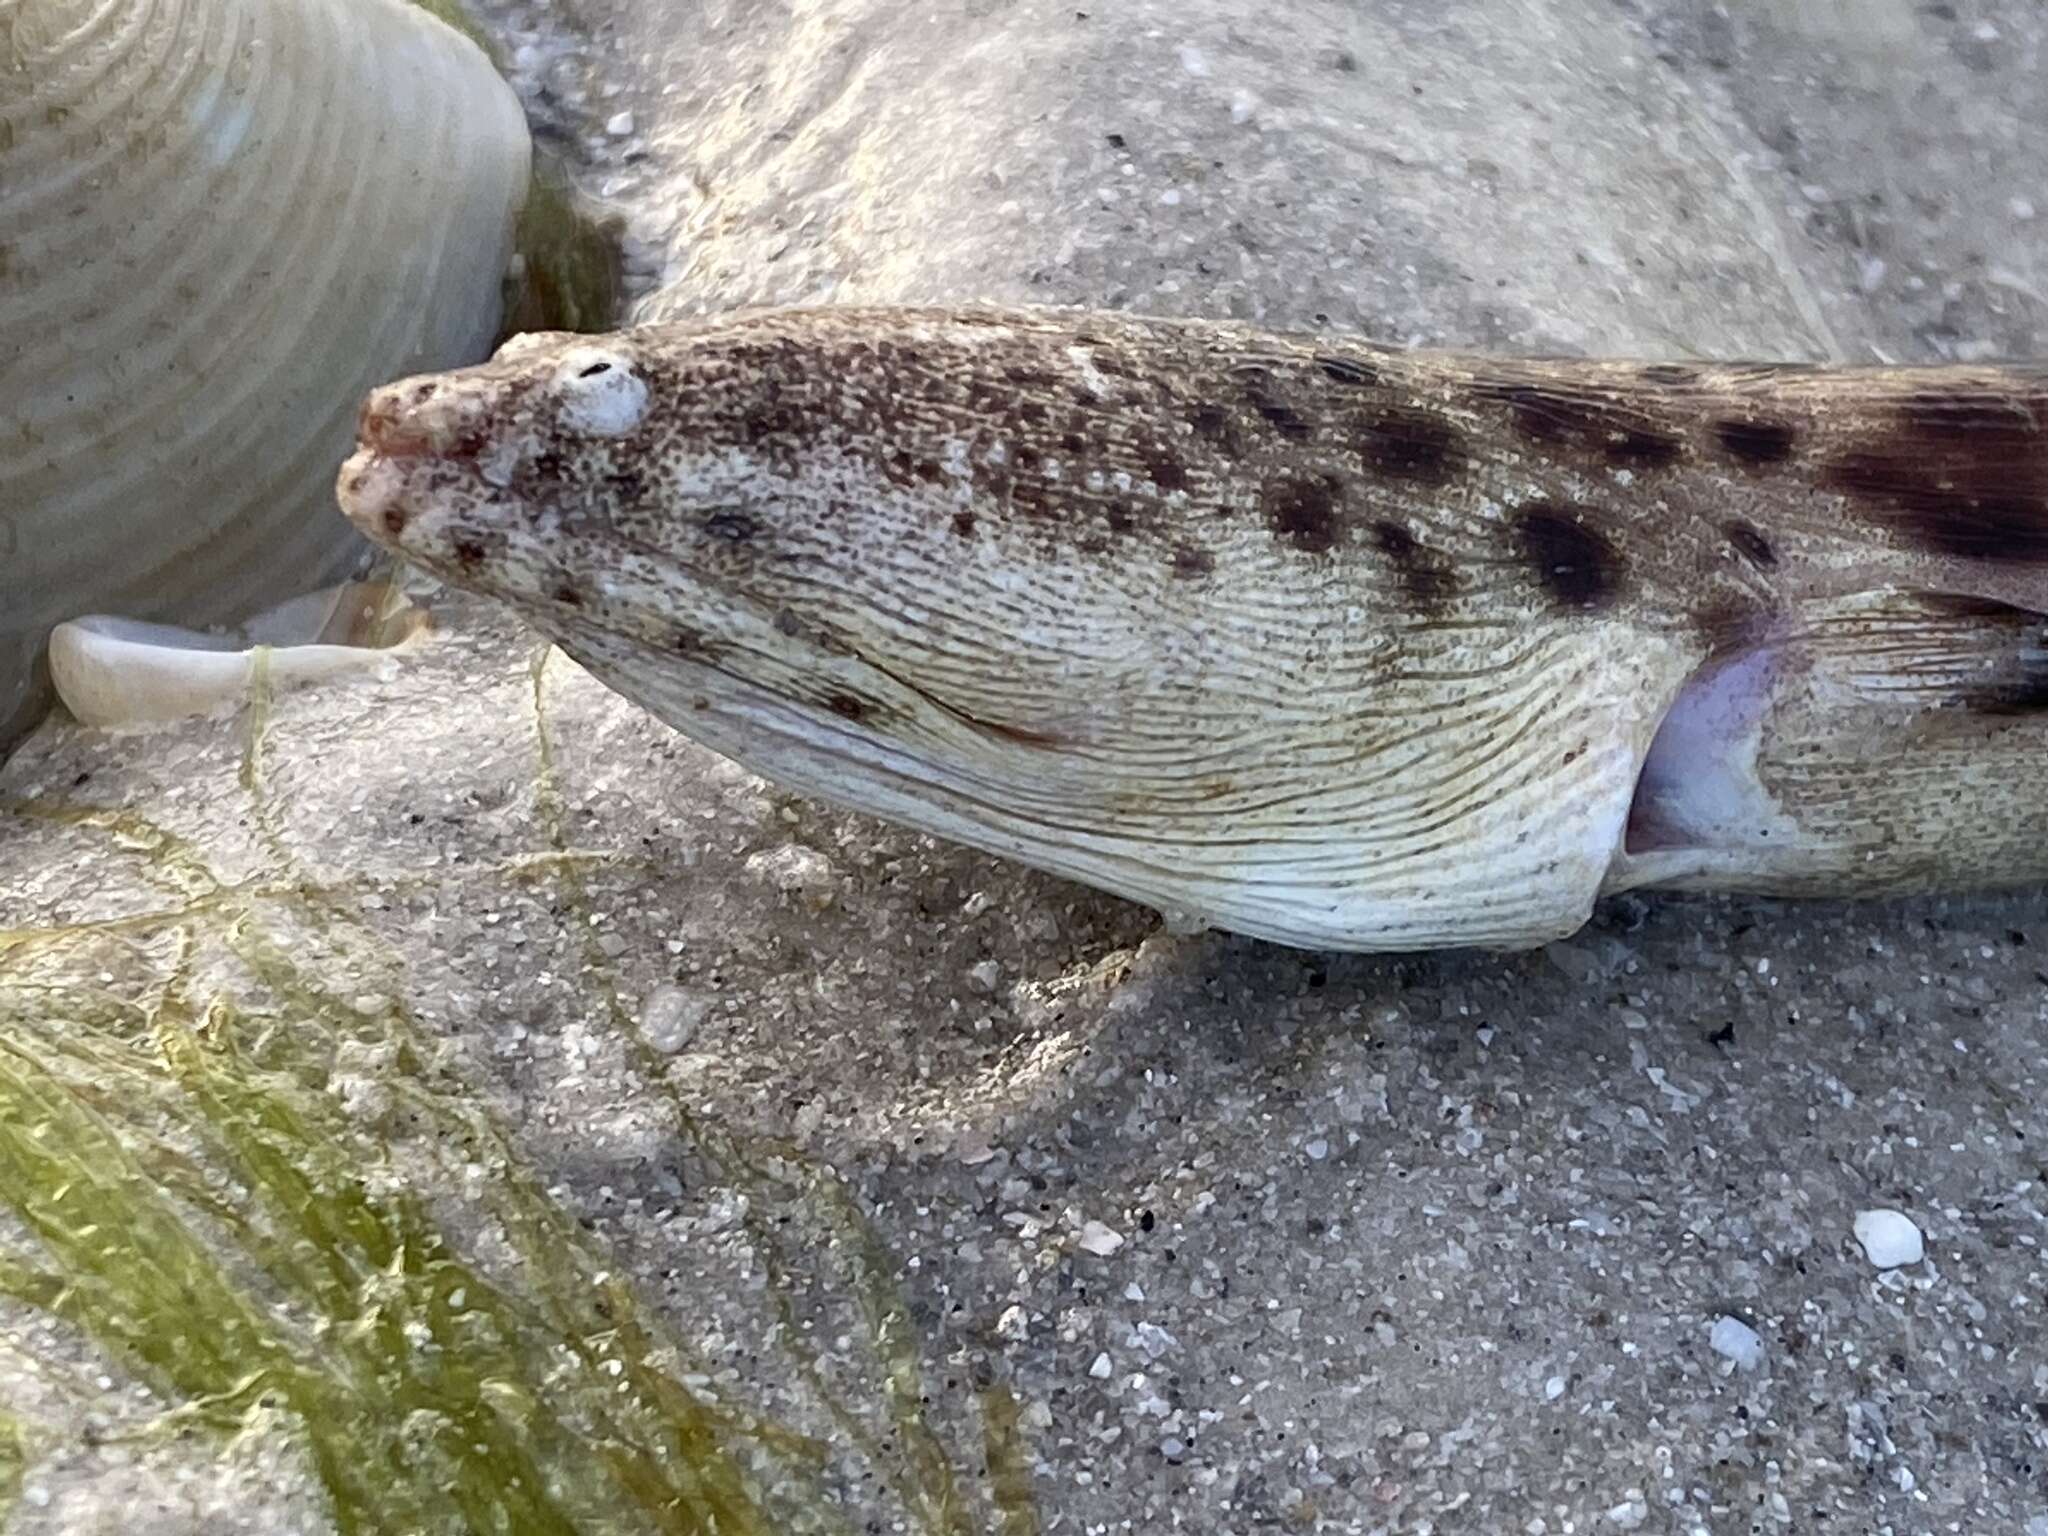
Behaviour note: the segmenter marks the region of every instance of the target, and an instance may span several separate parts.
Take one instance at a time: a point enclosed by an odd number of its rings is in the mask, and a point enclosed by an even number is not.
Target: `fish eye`
[[[632,430],[644,417],[648,399],[648,386],[627,356],[599,346],[583,345],[571,349],[560,358],[554,373],[554,390],[561,403],[562,419],[571,429],[597,436],[620,436]]]

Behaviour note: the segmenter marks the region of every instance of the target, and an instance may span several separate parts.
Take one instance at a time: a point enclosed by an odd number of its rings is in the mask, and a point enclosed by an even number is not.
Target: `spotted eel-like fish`
[[[391,384],[368,400],[339,495],[362,529],[448,581],[504,601],[612,688],[714,749],[798,789],[1149,903],[1181,918],[1314,948],[1527,947],[1573,931],[1601,894],[1644,885],[1828,896],[2048,880],[2048,650],[2048,368],[1874,368],[1507,360],[1106,313],[822,308],[753,312],[593,337],[525,336],[482,367]]]

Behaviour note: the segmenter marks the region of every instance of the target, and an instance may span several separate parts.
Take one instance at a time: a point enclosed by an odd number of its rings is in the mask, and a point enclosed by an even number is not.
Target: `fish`
[[[1878,366],[1530,358],[1419,350],[1221,322],[1050,308],[822,305],[748,310],[591,336],[524,335],[478,366],[393,382],[368,396],[337,496],[362,532],[448,583],[504,604],[607,686],[706,747],[796,791],[1151,905],[1174,923],[1320,950],[1530,949],[1583,927],[1604,895],[1647,888],[1832,898],[2022,886],[2048,880],[2048,399],[2042,364]]]

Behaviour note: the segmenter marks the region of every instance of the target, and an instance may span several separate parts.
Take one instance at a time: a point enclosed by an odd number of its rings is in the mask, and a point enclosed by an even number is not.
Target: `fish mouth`
[[[396,550],[413,516],[409,498],[410,480],[402,465],[378,448],[361,447],[342,464],[336,483],[337,502],[343,515],[374,542]]]

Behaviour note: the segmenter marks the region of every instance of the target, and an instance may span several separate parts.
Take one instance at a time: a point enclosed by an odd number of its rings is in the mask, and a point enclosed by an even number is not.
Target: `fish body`
[[[1603,892],[1647,885],[1839,896],[2048,879],[2048,797],[2033,770],[2048,736],[2048,371],[2038,367],[1869,368],[1528,360],[1420,352],[1222,324],[1067,311],[831,307],[756,311],[611,335],[519,337],[485,366],[395,383],[370,397],[338,492],[363,531],[454,584],[504,601],[610,686],[700,742],[794,788],[1134,898],[1189,920],[1302,946],[1358,950],[1537,945],[1580,927]]]

